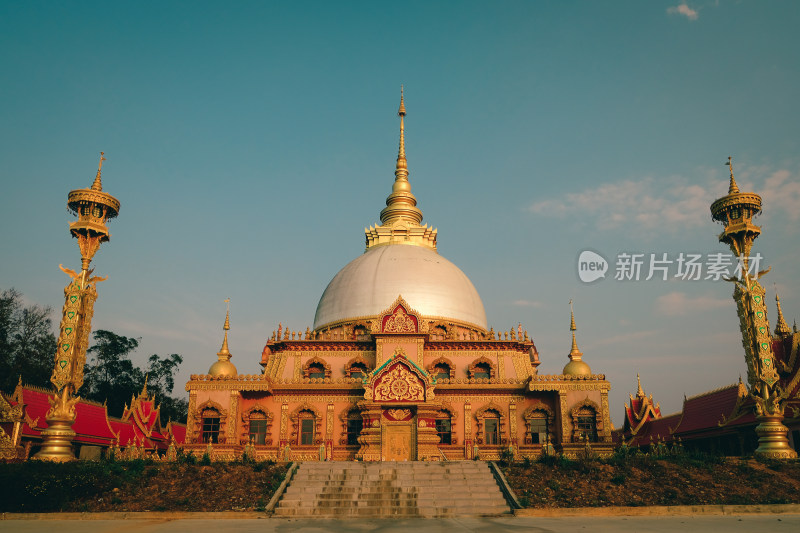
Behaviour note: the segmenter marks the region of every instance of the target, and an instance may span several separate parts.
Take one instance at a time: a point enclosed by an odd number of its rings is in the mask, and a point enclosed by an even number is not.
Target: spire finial
[[[396,168],[396,172],[395,172],[397,179],[407,179],[408,174],[407,169],[407,162],[405,153],[404,132],[404,118],[406,114],[406,110],[404,104],[403,86],[401,84],[401,96],[400,105],[398,111],[398,115],[400,118],[400,135],[398,155]]]
[[[143,396],[147,396],[147,385],[149,374],[146,374],[145,377],[144,383],[141,394]]]
[[[730,184],[728,194],[734,194],[739,193],[739,189],[735,181],[732,162],[732,158],[733,157],[729,156],[726,165],[730,167]]]
[[[228,305],[225,322],[223,327],[224,333],[224,337],[221,349],[217,356],[228,356],[229,359],[230,353],[228,347],[228,340],[227,333],[230,328],[229,313],[229,306],[230,300],[229,298],[223,301]]]
[[[645,396],[645,394],[642,388],[640,379],[640,375],[641,374],[637,373],[637,396],[641,398]]]
[[[570,301],[571,319],[570,330],[572,333],[572,345],[570,353],[570,358],[573,359],[580,360],[582,354],[578,348],[576,340],[576,333],[577,329],[574,317],[573,302],[572,298]]]
[[[782,336],[791,334],[792,332],[785,320],[783,315],[779,297],[776,287],[776,294],[775,298],[777,307],[777,312],[778,316],[777,323],[775,329],[775,335]]]
[[[92,190],[102,191],[101,176],[102,164],[106,159],[104,156],[104,152],[100,151],[100,158],[97,172],[96,177],[91,187]]]

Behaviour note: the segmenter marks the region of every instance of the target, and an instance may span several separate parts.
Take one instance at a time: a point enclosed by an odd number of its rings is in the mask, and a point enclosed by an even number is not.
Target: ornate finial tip
[[[403,87],[401,84],[401,99],[398,114],[401,117],[406,115],[406,110],[404,104],[404,100]]]

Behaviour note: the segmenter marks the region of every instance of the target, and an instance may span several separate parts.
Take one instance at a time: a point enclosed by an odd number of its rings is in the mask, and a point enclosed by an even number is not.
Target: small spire
[[[147,385],[149,374],[146,374],[145,377],[144,384],[142,389],[141,396],[147,396]]]
[[[228,347],[228,331],[230,330],[229,309],[226,313],[226,317],[225,322],[223,327],[224,333],[224,337],[221,349],[217,355],[224,355],[231,356]]]
[[[91,190],[102,191],[101,176],[101,172],[103,161],[105,161],[104,152],[100,152],[100,159],[97,172],[96,177],[91,187]]]
[[[571,350],[569,355],[571,359],[575,359],[580,360],[582,353],[578,348],[576,340],[576,333],[577,329],[574,317],[573,302],[570,298],[571,319],[570,330],[572,333],[572,345]]]
[[[726,165],[730,167],[730,184],[728,193],[729,195],[739,193],[739,189],[735,181],[732,162],[732,158],[733,157],[729,156]]]
[[[781,306],[779,296],[776,288],[776,295],[775,297],[776,301],[778,318],[777,320],[777,324],[775,328],[775,335],[782,336],[788,335],[792,332],[789,327],[785,320],[783,315]]]
[[[642,388],[639,373],[637,373],[637,397],[641,398],[645,397],[645,394]]]

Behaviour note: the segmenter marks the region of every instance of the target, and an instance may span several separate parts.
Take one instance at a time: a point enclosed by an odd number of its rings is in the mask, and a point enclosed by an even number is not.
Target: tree
[[[87,351],[87,356],[93,357],[86,365],[84,387],[78,392],[84,397],[100,402],[107,401],[109,415],[122,416],[125,404],[142,390],[147,376],[147,389],[150,394],[155,394],[156,402],[161,404],[162,421],[166,422],[165,418],[171,418],[176,421],[185,421],[188,409],[188,401],[171,397],[174,386],[174,376],[183,360],[179,354],[172,354],[162,359],[156,353],[150,356],[146,369],[136,367],[130,359],[130,354],[138,348],[140,339],[121,336],[106,330],[98,330],[93,333],[94,343]]]
[[[0,390],[11,391],[15,387],[20,375],[27,384],[45,387],[49,387],[53,368],[56,349],[56,340],[51,319],[52,308],[37,305],[23,306],[21,293],[12,288],[0,293]]]

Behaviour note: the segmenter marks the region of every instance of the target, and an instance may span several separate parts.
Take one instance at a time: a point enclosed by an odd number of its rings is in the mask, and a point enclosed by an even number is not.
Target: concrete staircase
[[[329,517],[441,517],[498,515],[511,512],[487,464],[481,461],[435,462],[303,462],[274,510],[274,515],[282,517],[308,516]]]

